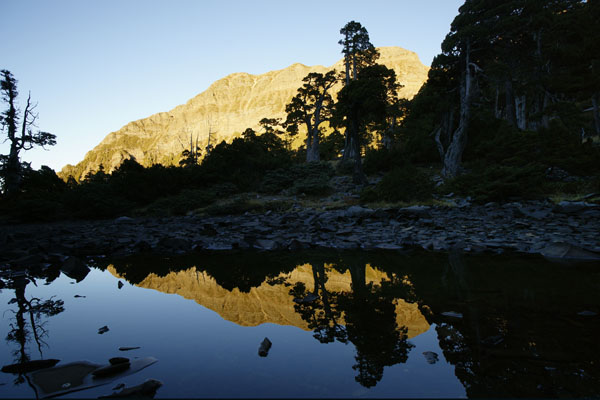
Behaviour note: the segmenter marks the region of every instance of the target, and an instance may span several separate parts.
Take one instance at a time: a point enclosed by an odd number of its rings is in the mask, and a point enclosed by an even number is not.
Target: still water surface
[[[600,395],[600,268],[597,264],[565,265],[534,259],[447,256],[426,254],[400,255],[393,253],[318,253],[282,254],[240,253],[176,258],[136,257],[127,259],[90,261],[90,267],[29,272],[27,276],[4,275],[0,299],[2,306],[2,366],[26,360],[57,358],[63,363],[84,360],[104,365],[110,357],[155,357],[158,362],[134,374],[115,380],[110,384],[65,395],[80,398],[110,394],[119,382],[131,387],[151,378],[164,382],[155,397],[455,397],[575,397]],[[27,376],[0,372],[0,397],[35,397]],[[273,343],[266,357],[258,357],[258,347],[266,336]],[[141,347],[124,353],[119,347]],[[97,332],[104,325],[110,330],[102,335]]]

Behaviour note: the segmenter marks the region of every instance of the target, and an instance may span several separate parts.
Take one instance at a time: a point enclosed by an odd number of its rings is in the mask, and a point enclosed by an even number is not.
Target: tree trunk
[[[345,139],[344,150],[342,158],[343,161],[349,161],[354,160],[355,156],[354,151],[354,143],[353,145],[354,140],[351,129],[347,127],[345,134]]]
[[[14,141],[11,145],[11,147],[7,162],[5,166],[5,193],[7,196],[11,196],[18,192],[20,186],[21,176],[21,166],[18,155],[19,153],[18,149]]]
[[[462,80],[460,94],[460,108],[459,125],[453,134],[450,143],[444,156],[442,174],[445,177],[454,177],[459,174],[462,155],[466,146],[467,140],[467,132],[470,120],[472,83],[473,77],[471,72],[470,59],[470,47],[467,42],[466,55],[466,65]]]
[[[526,102],[526,95],[515,96],[515,110],[517,126],[520,130],[527,130]]]
[[[352,146],[352,151],[354,159],[354,163],[353,182],[356,184],[364,184],[368,183],[368,182],[362,168],[361,157],[360,144],[358,134],[358,121],[353,117],[352,124],[352,133],[351,131],[352,138],[351,142]]]
[[[598,92],[592,96],[593,113],[594,121],[597,136],[598,135],[600,135],[600,116],[598,104],[598,100],[600,96]]]
[[[505,82],[505,107],[506,121],[512,126],[516,127],[517,125],[516,115],[514,106],[515,102],[514,93],[511,79],[507,78]]]
[[[320,162],[319,145],[319,138],[318,131],[311,134],[313,135],[308,135],[307,142],[307,147],[306,162]]]

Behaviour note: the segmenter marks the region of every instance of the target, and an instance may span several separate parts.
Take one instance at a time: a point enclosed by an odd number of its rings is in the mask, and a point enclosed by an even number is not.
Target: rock
[[[555,212],[569,214],[576,214],[581,213],[587,211],[595,210],[599,207],[597,205],[584,202],[563,201],[554,207],[553,211]]]
[[[550,167],[546,170],[545,175],[548,180],[553,181],[572,182],[577,180],[576,178],[572,176],[566,171],[558,167]]]
[[[120,289],[124,286],[123,282],[119,280],[118,283],[118,289]]]
[[[114,357],[109,359],[109,363],[112,365],[127,363],[130,363],[130,361],[128,358],[124,357]]]
[[[98,329],[98,334],[103,334],[109,331],[109,328],[106,326],[104,326]]]
[[[394,244],[386,243],[382,243],[375,245],[376,250],[377,249],[388,250],[402,250],[403,248],[402,246]]]
[[[126,370],[130,368],[130,362],[128,361],[124,363],[111,364],[99,368],[93,371],[92,374],[94,378],[99,378],[117,374]]]
[[[74,294],[74,298],[86,298],[86,296],[84,296],[76,294],[75,296]]]
[[[112,388],[112,390],[119,390],[125,387],[125,384],[123,383],[121,383]]]
[[[129,351],[134,350],[142,348],[138,346],[134,347],[119,347],[118,351]]]
[[[90,270],[84,261],[76,257],[68,257],[63,264],[60,269],[64,274],[70,278],[74,279],[78,282],[82,281],[86,277]]]
[[[320,297],[313,293],[310,293],[303,298],[294,298],[293,301],[297,303],[309,303],[313,302],[318,299]]]
[[[188,240],[176,237],[167,237],[160,239],[157,246],[162,249],[178,253],[187,252],[191,250],[191,244]]]
[[[503,342],[504,340],[503,336],[499,335],[494,335],[496,336],[491,336],[483,339],[481,342],[484,345],[488,347],[492,347],[497,345]]]
[[[540,254],[549,260],[570,261],[596,261],[600,260],[600,253],[590,251],[573,245],[569,243],[561,242],[554,242],[541,250]]]
[[[266,250],[274,250],[278,248],[278,244],[274,240],[264,239],[257,239],[253,246],[257,248],[257,249]]]
[[[306,249],[310,248],[310,243],[308,242],[304,242],[296,239],[292,239],[289,243],[287,247],[289,250],[294,251]]]
[[[434,364],[439,361],[439,357],[437,353],[430,351],[426,351],[422,353],[424,356],[428,364]]]
[[[259,347],[258,353],[260,357],[267,357],[269,351],[272,345],[271,341],[266,337],[265,337],[263,341],[261,343]]]
[[[588,317],[597,316],[598,314],[592,311],[584,310],[585,311],[578,312],[577,315],[582,316]]]
[[[404,207],[398,210],[401,213],[407,214],[411,215],[410,214],[422,217],[431,215],[430,214],[430,206],[415,205],[414,206]]]
[[[147,252],[152,250],[152,246],[146,241],[144,240],[140,240],[134,244],[133,249],[137,252]]]
[[[374,212],[372,209],[364,208],[360,206],[350,206],[345,212],[345,216],[350,217],[355,217],[369,215],[373,213]]]
[[[447,311],[449,312],[442,312],[441,315],[444,316],[453,318],[457,318],[459,319],[463,318],[463,314],[461,313],[456,312],[452,311]]]
[[[61,360],[55,359],[47,359],[43,360],[33,360],[22,363],[12,364],[3,366],[1,370],[2,372],[6,373],[21,374],[45,368],[50,368],[57,364]]]
[[[98,398],[122,398],[126,397],[137,398],[152,398],[156,395],[156,391],[164,384],[158,380],[152,379],[148,379],[144,383],[129,388],[125,388],[120,392],[105,396],[101,396]],[[117,388],[124,387],[124,386],[125,385],[121,386]],[[116,388],[112,390],[117,390]]]

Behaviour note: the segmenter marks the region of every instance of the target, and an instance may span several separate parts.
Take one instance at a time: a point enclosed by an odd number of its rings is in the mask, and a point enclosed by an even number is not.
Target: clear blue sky
[[[58,144],[47,151],[34,150],[21,154],[22,158],[36,168],[45,164],[58,171],[67,163],[75,164],[107,135],[131,121],[169,110],[202,92],[213,82],[233,72],[263,73],[299,62],[308,65],[331,65],[341,58],[339,29],[348,21],[356,20],[366,27],[375,46],[398,46],[417,52],[424,64],[429,65],[436,55],[453,19],[464,0],[371,0],[367,1],[307,0],[302,1],[164,0],[0,0],[2,49],[0,56],[0,69],[9,69],[18,81],[22,101],[31,90],[32,98],[38,102],[39,128],[57,135]],[[6,143],[0,146],[0,152],[7,155]]]

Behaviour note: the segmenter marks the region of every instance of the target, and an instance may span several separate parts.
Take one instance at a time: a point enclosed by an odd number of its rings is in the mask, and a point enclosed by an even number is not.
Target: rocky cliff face
[[[87,153],[83,161],[74,166],[66,165],[59,174],[64,179],[71,175],[78,179],[95,170],[102,164],[107,172],[113,171],[123,160],[133,156],[141,165],[148,166],[157,163],[165,165],[177,164],[184,149],[189,148],[191,135],[203,149],[208,143],[209,131],[212,132],[211,143],[217,143],[223,140],[229,141],[248,128],[259,130],[259,121],[263,118],[284,118],[286,105],[302,84],[302,79],[310,72],[324,73],[332,69],[343,70],[343,62],[341,60],[331,67],[315,66],[306,66],[298,63],[281,70],[272,71],[259,75],[253,75],[245,73],[235,73],[217,81],[205,91],[187,102],[167,112],[158,113],[147,118],[131,122],[119,130],[108,134],[99,145]],[[416,53],[397,47],[384,47],[379,49],[381,56],[379,62],[395,70],[399,82],[404,86],[400,92],[401,97],[411,98],[415,95],[427,78],[428,68],[421,63]],[[342,85],[337,85],[336,92]]]
[[[242,326],[255,326],[265,323],[294,326],[308,331],[308,325],[294,309],[294,298],[289,293],[291,287],[282,284],[272,285],[264,282],[258,287],[254,287],[247,293],[241,292],[236,288],[230,292],[221,286],[210,276],[194,267],[187,270],[172,272],[162,277],[151,273],[137,286],[177,295],[193,300],[199,304],[218,313],[223,318]],[[429,324],[419,310],[416,303],[410,304],[401,299],[396,299],[396,321],[399,327],[406,325],[408,338],[413,337],[428,330]],[[328,292],[351,292],[351,277],[349,272],[342,274],[332,268],[326,268],[328,278],[325,286]],[[292,285],[302,281],[309,291],[314,287],[313,268],[309,264],[296,267],[291,273],[278,276]],[[367,265],[365,281],[377,283],[383,279],[388,280],[387,274]],[[122,279],[113,266],[108,266],[108,271],[118,278]],[[344,323],[343,318],[340,323]]]

